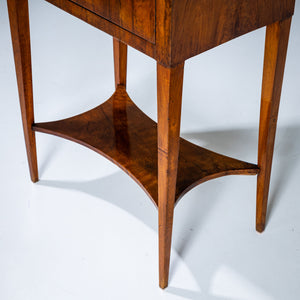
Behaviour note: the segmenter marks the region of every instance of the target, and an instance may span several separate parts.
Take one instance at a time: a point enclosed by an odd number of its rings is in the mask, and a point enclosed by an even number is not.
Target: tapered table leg
[[[38,171],[37,162],[36,145],[35,134],[32,130],[32,126],[34,122],[33,95],[32,82],[31,57],[30,42],[29,17],[28,10],[28,0],[7,0],[8,7],[12,39],[15,63],[17,78],[20,102],[24,134],[31,179],[34,182],[38,181]]]
[[[116,89],[118,85],[123,85],[126,89],[127,69],[127,45],[115,38],[113,38],[114,61],[114,65],[115,83]]]
[[[125,155],[129,155],[130,147],[129,142],[129,138],[127,118],[127,112],[126,107],[127,103],[125,99],[121,99],[121,102],[118,98],[114,98],[113,105],[113,115],[114,125],[115,141],[116,149],[120,154]],[[115,83],[115,89],[126,89],[127,79],[127,45],[115,38],[113,38],[114,67]]]
[[[159,225],[159,284],[161,288],[167,287],[168,283],[171,243],[173,219],[176,185],[179,149],[182,92],[184,63],[172,68],[167,68],[157,63],[157,82],[158,114],[158,203]]]
[[[256,230],[260,232],[264,231],[265,226],[269,188],[271,170],[277,121],[285,64],[291,20],[291,18],[283,21],[267,26],[266,33],[266,39],[262,91],[261,106],[260,121],[259,138],[258,155],[258,165],[260,169],[257,182],[257,198],[256,221]]]

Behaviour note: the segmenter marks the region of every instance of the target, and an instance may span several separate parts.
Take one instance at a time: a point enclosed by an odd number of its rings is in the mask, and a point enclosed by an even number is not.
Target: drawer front
[[[116,24],[117,25],[141,37],[153,43],[155,42],[155,0],[72,0],[72,1],[85,8]]]

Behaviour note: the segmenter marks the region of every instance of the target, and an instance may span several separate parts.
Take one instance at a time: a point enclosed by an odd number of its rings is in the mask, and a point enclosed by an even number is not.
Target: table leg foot
[[[264,65],[260,120],[258,155],[258,165],[260,169],[257,182],[257,196],[256,219],[256,230],[259,232],[263,232],[265,228],[270,179],[274,146],[277,122],[280,99],[285,65],[289,35],[291,20],[291,18],[267,26],[266,33],[266,39]]]
[[[35,132],[31,129],[34,122],[33,94],[32,83],[31,57],[30,42],[29,16],[28,9],[28,0],[12,0],[7,1],[13,47],[18,86],[23,127],[30,173],[31,179],[34,183],[38,181],[38,171],[37,160],[36,145]]]
[[[167,68],[157,63],[157,87],[158,109],[158,203],[159,225],[159,284],[161,288],[167,287],[168,283],[171,243],[172,235],[173,215],[175,200],[178,161],[180,133],[181,106],[184,63],[172,68]]]

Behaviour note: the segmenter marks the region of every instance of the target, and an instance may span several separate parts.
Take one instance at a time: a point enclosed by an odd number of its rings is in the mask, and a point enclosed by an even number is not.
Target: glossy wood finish
[[[72,1],[89,10],[125,29],[153,43],[155,42],[155,0],[85,0],[72,0]]]
[[[157,139],[158,143],[158,204],[159,226],[159,284],[161,288],[165,288],[168,284],[170,256],[174,205],[175,201],[178,161],[180,141],[180,126],[181,114],[182,92],[183,82],[184,64],[179,65],[174,68],[167,68],[157,63],[157,97],[158,119],[158,135]]]
[[[38,181],[38,171],[35,134],[32,130],[31,127],[34,122],[33,90],[32,85],[31,55],[30,42],[29,17],[28,10],[28,0],[10,0],[8,3],[8,7],[12,40],[13,45],[15,65],[17,78],[19,95],[25,141],[26,145],[27,155],[31,179],[34,183]]]
[[[285,65],[287,49],[288,44],[291,19],[288,19],[281,22],[277,22],[267,27],[266,34],[265,54],[261,104],[260,127],[259,136],[258,159],[258,164],[260,168],[260,174],[258,175],[257,186],[257,201],[256,224],[257,231],[262,232],[265,227],[267,207],[269,188],[271,170],[274,146],[276,129],[281,92]]]
[[[192,188],[207,180],[231,174],[258,174],[257,197],[257,231],[264,231],[272,160],[277,118],[290,25],[290,19],[294,11],[295,0],[128,0],[46,0],[74,16],[113,36],[115,80],[116,91],[108,101],[87,112],[61,121],[34,124],[33,109],[28,10],[27,0],[9,0],[8,3],[25,138],[32,180],[38,180],[34,132],[32,130],[56,135],[79,143],[101,154],[116,164],[131,176],[146,192],[158,208],[159,220],[159,287],[166,288],[168,281],[174,207],[181,197]],[[209,151],[180,138],[180,118],[184,63],[186,59],[217,46],[234,38],[263,26],[267,26],[259,141],[258,165],[250,164]],[[135,106],[126,91],[127,44],[157,60],[157,87],[158,125]]]
[[[115,38],[113,40],[114,65],[115,83],[116,88],[120,85],[124,86],[126,90],[127,72],[127,45]]]
[[[205,0],[158,0],[154,1],[148,0],[128,0],[117,1],[107,0],[103,1],[89,0],[78,0],[74,1],[64,0],[46,0],[69,13],[100,29],[153,58],[165,66],[176,66],[191,57],[210,49],[246,33],[281,20],[287,19],[293,15],[295,0],[221,0],[217,1]],[[133,29],[135,21],[140,25],[138,31],[129,32],[127,26],[122,26],[122,17]],[[123,11],[130,11],[127,16],[117,15]],[[133,3],[140,3],[138,10],[133,9]],[[149,10],[142,8],[149,6]],[[88,6],[89,10],[83,8]],[[155,25],[152,24],[155,19]]]
[[[140,184],[153,201],[156,206],[158,205],[158,166],[157,143],[157,128],[156,123],[144,114],[130,99],[123,86],[119,86],[113,96],[103,104],[89,111],[74,117],[59,121],[43,123],[38,123],[33,125],[33,130],[56,135],[76,142],[85,146],[95,151],[104,156],[116,164]],[[198,184],[217,177],[234,174],[244,174],[255,175],[258,171],[257,165],[247,163],[224,156],[205,149],[191,143],[183,139],[180,139],[180,149],[175,201],[178,201],[185,193]]]
[[[172,8],[171,17],[171,49],[168,61],[164,62],[172,65],[176,65],[184,60],[231,40],[239,36],[251,31],[284,19],[291,17],[294,11],[294,6],[295,0],[220,0],[216,1],[208,0],[175,0]]]
[[[100,16],[90,11],[71,1],[65,0],[45,0],[54,5],[68,13],[99,29],[107,33],[129,45],[153,58],[155,57],[155,45],[152,43],[136,35],[131,33],[127,30]]]

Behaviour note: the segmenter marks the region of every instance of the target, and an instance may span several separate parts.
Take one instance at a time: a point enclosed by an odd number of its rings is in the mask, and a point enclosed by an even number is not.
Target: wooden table
[[[34,122],[28,0],[8,0],[8,5],[17,77],[24,132],[30,172],[32,181],[38,181],[35,131],[56,135],[84,145],[104,156],[119,166],[139,184],[158,208],[159,224],[159,286],[164,289],[168,284],[170,253],[174,206],[185,193],[202,182],[222,176],[233,174],[258,174],[257,185],[257,202],[256,231],[263,232],[265,225],[269,186],[276,127],[286,56],[291,19],[294,11],[295,0],[123,0],[46,0],[54,5],[113,36],[114,65],[115,73],[115,93],[103,104],[85,113],[60,121],[41,123]],[[181,101],[185,60],[230,40],[267,25],[261,104],[258,155],[258,164],[252,164],[224,156],[205,149],[180,138]],[[143,113],[131,100],[126,91],[127,44],[157,60],[157,104],[158,120],[157,124]]]

